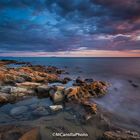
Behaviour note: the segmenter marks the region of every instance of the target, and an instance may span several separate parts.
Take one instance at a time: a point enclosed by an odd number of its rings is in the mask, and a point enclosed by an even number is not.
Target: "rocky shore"
[[[122,128],[117,128],[113,126],[107,121],[104,118],[98,108],[100,108],[94,102],[90,102],[90,98],[100,98],[108,93],[108,89],[110,84],[104,81],[96,81],[92,79],[82,79],[81,77],[77,77],[77,79],[71,79],[70,77],[66,77],[62,78],[61,75],[65,73],[65,71],[52,66],[47,67],[39,65],[33,65],[27,62],[19,62],[11,60],[1,60],[0,63],[0,109],[7,104],[12,105],[10,104],[17,105],[9,111],[9,116],[3,113],[0,118],[0,140],[38,140],[53,139],[51,133],[56,132],[70,132],[64,128],[71,129],[67,122],[74,123],[72,128],[77,131],[81,131],[81,127],[86,127],[89,122],[93,125],[88,127],[86,132],[90,135],[85,139],[110,140],[129,140],[133,139],[135,140],[140,139],[140,135],[136,132],[125,130]],[[38,101],[44,99],[48,99],[52,104],[48,104],[44,101],[41,105]],[[30,99],[37,98],[35,104],[31,104]],[[60,128],[56,125],[57,121],[62,123]],[[49,118],[52,125],[51,127],[48,122]],[[9,122],[4,118],[9,117]],[[92,134],[92,129],[97,133]],[[42,117],[45,117],[46,123]],[[31,120],[36,124],[38,125],[34,125]],[[12,125],[12,122],[17,123]],[[77,121],[80,126],[77,126]],[[46,134],[48,131],[50,135]],[[54,122],[51,122],[52,118]]]

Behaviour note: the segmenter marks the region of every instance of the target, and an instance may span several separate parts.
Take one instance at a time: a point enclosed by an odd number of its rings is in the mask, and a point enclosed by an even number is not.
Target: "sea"
[[[72,57],[73,58],[65,57],[0,57],[0,59],[6,59],[30,62],[33,64],[49,66],[55,66],[61,69],[64,69],[67,73],[63,76],[70,77],[74,79],[75,79],[80,76],[82,79],[87,78],[92,78],[95,80],[101,80],[109,82],[110,84],[109,90],[107,95],[99,99],[91,99],[92,102],[96,102],[99,106],[100,105],[106,117],[110,117],[108,119],[112,122],[114,122],[114,125],[120,125],[127,128],[135,130],[140,131],[140,58],[109,58],[111,57],[106,58],[100,57],[102,58],[97,58],[85,57],[87,58],[79,57],[78,58]]]

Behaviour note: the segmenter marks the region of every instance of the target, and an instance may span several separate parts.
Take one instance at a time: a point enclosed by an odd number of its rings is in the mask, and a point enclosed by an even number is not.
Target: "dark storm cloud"
[[[115,16],[124,18],[128,19],[132,18],[136,18],[140,17],[140,1],[138,0],[114,0],[115,1],[111,0],[90,0],[94,3],[99,4],[106,7],[112,11],[112,15]]]
[[[140,0],[0,0],[0,52],[7,50],[8,51],[47,51],[51,52],[76,50],[76,49],[84,47],[87,49],[96,50],[140,50],[140,40],[136,37],[140,35]]]

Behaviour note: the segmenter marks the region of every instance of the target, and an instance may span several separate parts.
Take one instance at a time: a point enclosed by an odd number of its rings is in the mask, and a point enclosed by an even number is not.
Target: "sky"
[[[140,0],[0,0],[0,56],[40,56],[45,57],[43,56],[74,57],[140,57]]]

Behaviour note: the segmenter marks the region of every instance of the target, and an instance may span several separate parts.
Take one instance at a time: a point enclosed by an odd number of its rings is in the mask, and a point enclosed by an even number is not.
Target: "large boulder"
[[[65,94],[68,100],[74,100],[81,101],[91,97],[100,97],[106,94],[107,93],[108,85],[106,82],[98,81],[91,82],[87,83],[82,81],[83,80],[78,79],[76,83],[78,83],[78,86],[75,86],[65,89]]]
[[[66,96],[69,101],[71,100],[75,100],[80,101],[84,100],[90,97],[90,95],[87,89],[83,87],[78,86],[74,86],[74,87],[67,88],[65,91]]]

